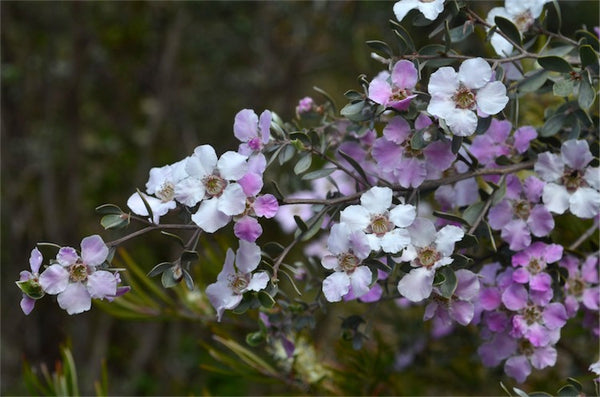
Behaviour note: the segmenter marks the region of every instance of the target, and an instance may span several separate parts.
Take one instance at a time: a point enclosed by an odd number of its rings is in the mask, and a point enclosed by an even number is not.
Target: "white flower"
[[[463,238],[465,232],[455,225],[447,225],[436,232],[433,222],[425,218],[417,218],[408,229],[411,241],[401,256],[400,261],[409,261],[414,268],[398,282],[398,291],[405,297],[414,302],[418,302],[429,297],[432,291],[434,278],[436,270],[453,262],[452,256],[455,243]]]
[[[490,10],[487,17],[488,24],[495,25],[495,17],[500,16],[513,22],[521,34],[528,31],[535,21],[541,14],[544,4],[551,0],[505,0],[505,7],[496,7]],[[491,35],[490,41],[497,54],[501,56],[509,56],[513,50],[513,45],[497,32]]]
[[[368,292],[372,277],[371,270],[366,266],[360,264],[366,258],[367,258],[371,250],[366,235],[361,231],[357,230],[353,231],[344,223],[333,225],[328,240],[328,248],[331,254],[324,256],[321,261],[322,265],[327,269],[331,269],[335,271],[323,281],[322,291],[329,302],[337,302],[350,291],[351,286],[354,296],[358,297],[362,296]]]
[[[269,279],[269,275],[265,272],[252,273],[257,267],[261,258],[260,248],[254,243],[240,240],[240,245],[235,255],[232,249],[228,249],[224,265],[222,270],[217,277],[217,282],[209,285],[206,290],[206,294],[214,308],[217,310],[217,319],[220,321],[225,310],[231,310],[238,306],[242,299],[243,295],[246,291],[258,291],[263,289],[267,286]]]
[[[416,8],[424,15],[424,17],[430,20],[435,20],[444,8],[444,0],[400,0],[394,4],[393,10],[399,22],[403,20],[403,19],[409,11]]]
[[[188,174],[200,181],[195,187],[197,196],[204,195],[204,199],[201,203],[196,213],[192,215],[192,220],[205,231],[211,233],[223,227],[230,221],[232,216],[241,214],[246,209],[246,196],[241,186],[237,183],[248,171],[247,157],[232,151],[225,152],[218,160],[214,149],[209,145],[203,145],[196,148],[193,155],[188,158],[185,167]]]
[[[568,209],[575,215],[581,218],[592,218],[600,213],[600,171],[598,167],[589,167],[592,157],[587,140],[568,140],[562,144],[560,156],[549,152],[541,153],[534,167],[535,172],[547,183],[544,187],[542,197],[544,204],[548,210],[555,213],[562,214]]]
[[[152,211],[152,223],[159,224],[159,218],[164,215],[170,210],[176,208],[176,202],[172,200],[165,202],[159,199],[141,192],[136,192],[130,196],[127,202],[128,207],[136,214],[142,216],[149,216],[148,210],[144,203],[144,199]]]
[[[431,95],[431,99],[427,109],[430,114],[444,119],[454,135],[463,136],[469,136],[473,134],[477,125],[477,111],[489,115],[496,114],[503,110],[508,101],[504,84],[498,81],[492,81],[492,70],[488,63],[482,58],[473,58],[465,61],[461,64],[458,73],[451,67],[442,67],[432,74],[429,81],[428,90]]]
[[[375,186],[361,196],[361,205],[352,205],[343,210],[340,215],[340,221],[347,224],[351,230],[359,230],[366,233],[371,249],[375,251],[381,249],[388,253],[398,253],[409,243],[410,238],[405,228],[411,224],[416,215],[416,208],[411,205],[400,204],[391,209],[393,192],[390,188]]]

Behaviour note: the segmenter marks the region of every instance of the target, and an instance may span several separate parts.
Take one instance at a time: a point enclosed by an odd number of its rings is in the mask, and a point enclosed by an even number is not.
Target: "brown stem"
[[[574,242],[567,248],[570,250],[575,250],[584,242],[591,236],[592,236],[599,226],[598,219],[596,219],[591,227],[585,232]]]
[[[199,226],[190,224],[159,224],[157,225],[151,225],[144,228],[138,230],[120,238],[106,243],[108,247],[116,246],[124,242],[139,236],[155,230],[172,229],[197,230]]]

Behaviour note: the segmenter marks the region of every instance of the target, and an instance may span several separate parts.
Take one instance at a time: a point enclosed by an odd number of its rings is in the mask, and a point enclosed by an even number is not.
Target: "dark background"
[[[238,147],[232,132],[233,118],[241,108],[272,109],[284,119],[292,118],[297,100],[307,95],[321,98],[311,89],[315,85],[329,92],[342,105],[345,90],[358,88],[357,75],[364,72],[370,80],[383,66],[370,59],[365,40],[393,40],[387,21],[393,17],[391,2],[0,2],[1,7],[2,106],[1,123],[2,145],[2,276],[1,394],[26,394],[20,375],[24,359],[35,367],[44,362],[52,368],[59,355],[59,343],[70,342],[80,371],[82,393],[91,394],[103,359],[108,359],[110,394],[143,394],[232,393],[219,378],[200,370],[198,363],[206,354],[196,340],[209,337],[211,331],[201,325],[179,321],[126,322],[114,319],[97,309],[71,318],[50,297],[40,301],[32,314],[24,317],[18,305],[21,294],[14,284],[20,270],[28,269],[28,255],[37,242],[46,241],[78,247],[82,236],[103,232],[93,208],[108,201],[123,206],[135,187],[143,188],[150,168],[180,160],[200,144],[214,144],[218,153]],[[597,1],[562,3],[565,32],[584,24],[598,26]],[[168,256],[169,246],[157,239],[127,246],[139,260]],[[499,3],[478,2],[476,6],[484,11]],[[270,390],[257,388],[238,392],[262,394]],[[421,34],[414,39],[422,45],[427,38]]]

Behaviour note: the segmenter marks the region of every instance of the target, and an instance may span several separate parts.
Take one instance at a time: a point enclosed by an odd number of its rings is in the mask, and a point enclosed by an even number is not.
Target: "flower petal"
[[[218,210],[218,199],[212,197],[211,199],[202,201],[196,213],[191,216],[192,221],[195,223],[206,232],[212,233],[228,224],[231,219],[231,217]]]
[[[77,314],[89,310],[91,307],[91,297],[88,291],[84,285],[78,282],[69,284],[66,289],[59,294],[57,298],[58,303],[61,308],[67,311],[68,315]]]
[[[42,288],[46,293],[51,294],[57,294],[65,290],[69,283],[69,273],[66,268],[60,265],[55,265],[50,266],[41,273],[39,278],[39,282]]]
[[[341,300],[343,296],[349,292],[350,283],[350,279],[345,272],[335,272],[330,275],[323,281],[322,290],[328,302],[337,302]]]
[[[242,142],[246,142],[258,135],[257,131],[258,125],[258,117],[255,112],[251,109],[243,109],[237,113],[234,120],[234,124],[233,128],[235,137]]]
[[[432,286],[435,272],[429,269],[422,267],[412,270],[400,280],[397,287],[400,294],[413,302],[418,302],[429,297],[432,291]]]
[[[261,251],[259,246],[255,243],[242,240],[240,240],[238,249],[236,255],[236,265],[239,271],[244,274],[247,274],[255,270],[260,262],[261,256]]]
[[[350,280],[353,294],[358,298],[368,293],[370,289],[369,286],[371,282],[372,276],[371,270],[366,266],[358,266],[350,276]]]
[[[392,81],[394,85],[405,90],[406,88],[410,89],[414,88],[417,82],[418,78],[418,72],[414,65],[411,61],[405,60],[400,60],[394,65],[391,76]]]
[[[117,280],[112,272],[102,271],[97,271],[88,276],[87,289],[91,297],[101,299],[111,296],[115,295],[117,291]]]
[[[489,63],[482,58],[478,57],[479,58],[472,58],[465,61],[460,65],[457,76],[460,82],[462,82],[467,88],[474,89],[479,89],[485,86],[490,80],[492,75],[492,71]]]
[[[506,94],[506,86],[501,82],[495,81],[489,83],[478,91],[476,97],[477,107],[482,111],[489,115],[493,115],[498,113],[503,110],[508,102],[508,98]]]
[[[102,238],[98,235],[93,235],[84,238],[81,242],[81,246],[82,250],[81,253],[82,259],[84,263],[90,266],[96,266],[102,264],[106,259],[108,255],[109,250]]]

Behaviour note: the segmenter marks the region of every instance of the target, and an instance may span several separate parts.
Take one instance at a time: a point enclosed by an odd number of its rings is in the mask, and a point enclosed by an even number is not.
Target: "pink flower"
[[[386,71],[382,71],[373,79],[369,85],[368,94],[369,99],[386,107],[390,107],[400,111],[407,110],[412,98],[417,97],[412,92],[417,82],[418,76],[417,70],[412,62],[405,60],[401,60],[394,65],[391,75]]]

